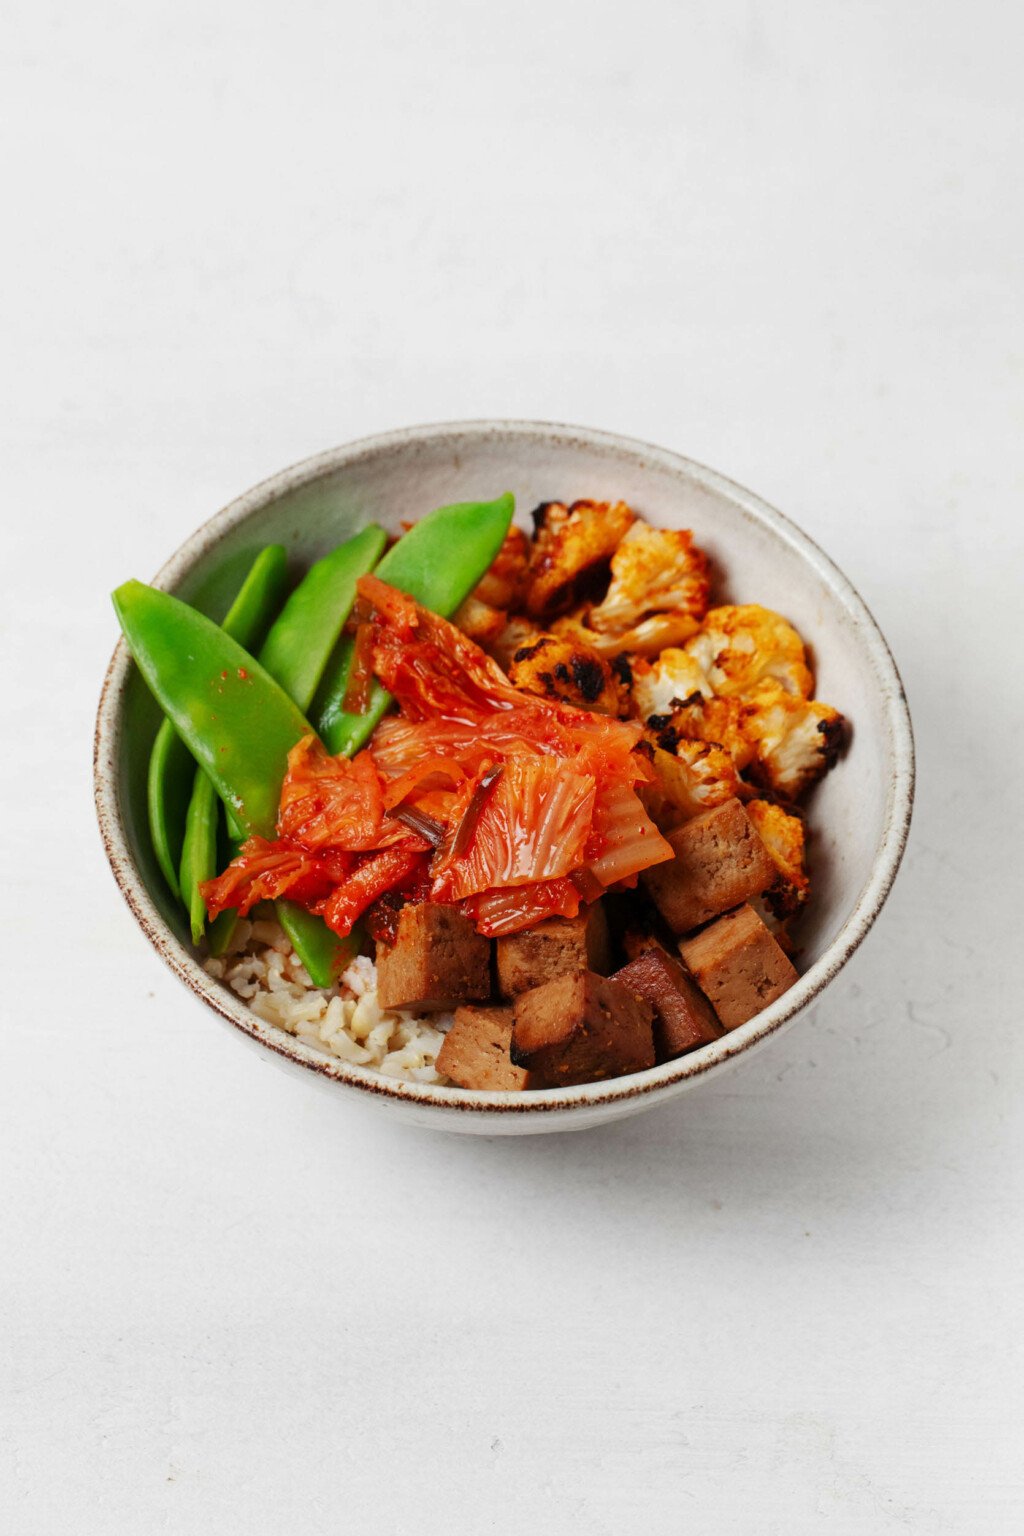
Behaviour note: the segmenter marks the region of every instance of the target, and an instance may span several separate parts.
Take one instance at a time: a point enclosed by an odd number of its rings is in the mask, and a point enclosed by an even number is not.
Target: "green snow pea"
[[[374,568],[388,540],[382,528],[371,524],[312,566],[290,597],[273,625],[258,656],[263,667],[281,685],[300,709],[307,710],[353,605],[358,578]]]
[[[358,578],[374,565],[387,539],[382,530],[371,525],[313,567],[294,592],[267,637],[258,661],[231,649],[231,637],[220,631],[180,603],[160,604],[161,595],[133,582],[115,592],[115,605],[131,649],[149,685],[228,807],[229,817],[244,832],[274,837],[277,806],[289,749],[311,729],[297,709],[288,707],[294,695],[307,704],[350,611]],[[316,985],[331,986],[341,963],[350,958],[357,941],[339,939],[319,919],[291,903],[280,902],[277,915]],[[216,806],[197,776],[182,867],[194,937],[201,932],[202,905],[197,885],[216,872]],[[211,944],[222,950],[231,936],[218,922],[211,930]]]
[[[372,523],[311,567],[290,598],[271,629],[259,654],[259,661],[302,710],[307,710],[325,667],[339,639],[354,602],[358,578],[375,566],[386,544],[386,533]],[[275,902],[276,916],[315,985],[328,988],[358,948],[359,936],[339,937],[320,918],[282,897]]]
[[[192,941],[198,945],[204,936],[206,924],[206,906],[199,889],[202,882],[212,878],[217,874],[217,849],[221,802],[211,781],[202,767],[195,770],[193,790],[187,812],[180,873],[180,888],[189,912]]]
[[[221,803],[214,787],[204,771],[199,767],[194,774],[192,795],[187,809],[179,879],[181,896],[189,912],[192,941],[198,945],[203,936],[206,924],[206,908],[199,889],[201,883],[216,876],[218,868],[218,831],[221,819]],[[265,629],[280,599],[285,580],[287,557],[283,546],[267,546],[257,558],[221,626],[225,633],[248,649]],[[236,920],[235,913],[225,913],[217,929],[217,943],[210,945],[214,952],[223,951],[233,934]]]
[[[147,785],[147,800],[151,838],[160,868],[171,890],[191,907],[190,895],[179,887],[179,870],[183,849],[182,837],[195,780],[194,759],[168,719],[159,728],[150,757]],[[269,621],[284,592],[287,558],[283,546],[270,544],[255,559],[222,626],[241,644],[250,648]]]
[[[372,524],[313,565],[286,602],[257,655],[260,663],[301,709],[306,710],[327,659],[335,645],[354,601],[357,579],[376,563],[387,540],[382,530]],[[198,885],[217,874],[217,800],[200,781],[201,770],[197,777],[183,851],[181,887],[190,911],[193,939],[197,944],[205,926],[205,907]],[[331,985],[331,963],[339,960],[342,943],[321,921],[291,904],[280,903],[277,914],[308,970],[317,972],[319,985]],[[230,942],[235,927],[235,916],[225,912],[210,929],[211,951],[222,952]],[[222,627],[245,645],[246,639],[231,628],[229,616]],[[353,945],[345,945],[345,957],[350,957]]]
[[[176,597],[131,580],[114,591],[113,603],[129,648],[156,700],[245,832],[274,838],[278,803],[290,749],[312,729],[303,714],[257,661],[217,625]]]
[[[476,586],[496,556],[507,533],[514,511],[514,497],[508,492],[493,502],[468,502],[435,509],[418,522],[383,556],[374,574],[437,614],[448,618]],[[362,747],[392,703],[390,694],[374,679],[366,712],[359,714],[344,711],[344,705],[355,643],[346,637],[338,645],[328,664],[313,703],[312,718],[330,753],[352,755]]]

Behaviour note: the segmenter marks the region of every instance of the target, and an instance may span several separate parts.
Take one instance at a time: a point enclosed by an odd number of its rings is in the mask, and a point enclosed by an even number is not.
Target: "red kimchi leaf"
[[[424,864],[424,855],[394,847],[372,855],[363,861],[332,893],[324,905],[322,914],[327,925],[342,937],[347,936],[362,913],[386,891],[400,889],[412,880]]]
[[[495,662],[451,623],[424,609],[373,576],[363,576],[358,582],[359,595],[372,603],[375,612],[374,625],[373,663],[375,674],[398,701],[405,716],[422,720],[440,715],[460,719],[466,714],[513,707],[522,697]]]
[[[399,805],[425,781],[435,776],[447,780],[448,784],[457,787],[466,779],[466,772],[457,761],[439,756],[429,756],[410,767],[384,786],[384,806],[389,811]],[[374,760],[379,769],[380,765],[374,751]]]
[[[498,937],[520,931],[553,916],[576,917],[580,906],[580,894],[569,879],[556,879],[535,884],[488,891],[472,896],[461,904],[464,912],[476,925],[479,932],[488,937]]]
[[[449,850],[434,867],[433,900],[452,902],[488,889],[524,885],[562,877],[582,862],[594,810],[595,785],[592,777],[574,772],[568,764],[551,757],[533,758],[511,757],[481,814],[470,847],[458,858]]]
[[[342,705],[347,713],[364,714],[369,706],[370,689],[373,673],[373,628],[369,622],[360,622],[357,626],[348,680]]]
[[[630,785],[613,781],[603,784],[598,796],[585,858],[588,869],[605,887],[635,876],[641,871],[673,857],[673,850],[647,814],[636,792]]]
[[[331,847],[352,851],[376,848],[382,832],[384,805],[380,778],[369,752],[362,752],[353,759],[329,756],[316,737],[306,737],[292,749],[279,803],[278,832],[281,837],[312,851]]]
[[[286,895],[306,905],[326,896],[333,884],[346,877],[352,860],[344,855],[325,860],[282,842],[271,842],[256,836],[249,838],[224,872],[199,887],[211,919],[226,909],[236,908],[243,917],[259,902]]]

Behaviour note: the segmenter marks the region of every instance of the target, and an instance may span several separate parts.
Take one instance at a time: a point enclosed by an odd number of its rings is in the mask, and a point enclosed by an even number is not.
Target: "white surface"
[[[2,624],[5,664],[3,911],[12,948],[4,979],[0,1113],[5,1209],[0,1257],[0,1524],[16,1533],[454,1532],[1007,1533],[1020,1530],[1021,1175],[1019,881],[1022,406],[1019,11],[999,5],[653,4],[489,8],[440,0],[434,7],[16,5],[5,35],[0,91],[14,126],[0,276],[8,321],[0,371],[5,492]],[[115,631],[105,593],[127,574],[147,575],[206,514],[267,472],[328,444],[402,422],[488,414],[577,419],[661,441],[731,473],[801,521],[861,587],[901,661],[917,726],[922,781],[909,857],[880,927],[815,1015],[723,1081],[624,1126],[576,1137],[480,1143],[409,1133],[280,1075],[191,1005],[142,942],[104,867],[91,819],[88,754],[96,689]]]

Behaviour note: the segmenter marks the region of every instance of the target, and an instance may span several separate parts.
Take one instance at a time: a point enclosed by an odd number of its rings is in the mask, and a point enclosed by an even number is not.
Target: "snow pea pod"
[[[510,492],[493,501],[460,503],[436,509],[421,519],[383,556],[374,574],[442,617],[449,617],[472,591],[498,554],[511,522],[515,503]],[[355,643],[346,637],[336,648],[325,671],[313,704],[312,719],[330,753],[352,755],[362,747],[392,702],[390,694],[374,679],[366,711],[356,714],[345,711],[344,705]]]
[[[116,589],[112,600],[128,646],[151,692],[246,833],[274,838],[279,797],[290,749],[312,730],[304,715],[266,670],[216,624],[177,598],[134,580]]]
[[[375,565],[387,541],[383,530],[371,524],[311,567],[275,620],[257,656],[261,664],[303,711],[308,706],[320,675],[353,605],[358,578]],[[193,942],[199,943],[205,928],[205,906],[198,887],[217,873],[217,832],[219,803],[202,770],[198,771],[186,828],[180,879],[182,894],[189,908]],[[279,910],[279,919],[287,918],[293,943],[304,963],[322,975],[324,945],[314,924],[337,946],[339,942],[318,918],[305,922]],[[230,943],[235,921],[227,915],[211,937],[211,948],[222,951]],[[250,638],[233,627],[234,609],[222,627],[242,644],[251,646]]]
[[[387,541],[383,530],[372,523],[311,567],[282,610],[259,653],[260,663],[304,712],[309,705],[353,605],[358,578],[375,567]],[[275,902],[276,916],[315,985],[328,988],[358,949],[358,935],[343,939],[333,933],[320,918],[284,898]]]
[[[194,775],[192,793],[186,815],[179,880],[181,896],[188,910],[193,943],[198,944],[203,937],[206,925],[206,908],[198,887],[217,873],[218,834],[221,818],[221,803],[213,785],[202,768],[197,768]],[[267,546],[257,558],[221,626],[225,633],[248,649],[265,629],[279,602],[285,579],[287,559],[283,546]],[[217,948],[222,950],[230,941],[237,920],[235,914],[225,914],[225,921],[219,926]]]
[[[217,835],[222,805],[215,788],[204,770],[196,768],[193,789],[187,812],[180,873],[180,889],[189,912],[192,941],[198,945],[204,936],[206,925],[206,907],[199,888],[203,881],[213,878],[217,873]]]
[[[322,674],[354,603],[357,580],[375,567],[387,542],[385,531],[372,523],[312,566],[288,600],[271,629],[258,656],[263,667],[281,685],[300,709],[307,711]]]
[[[165,719],[159,728],[150,757],[147,784],[147,801],[151,838],[160,868],[171,890],[191,908],[193,904],[189,894],[181,890],[178,871],[183,852],[183,834],[195,781],[194,759],[169,720]],[[242,645],[249,649],[269,622],[284,592],[287,558],[282,545],[269,545],[258,553],[222,625]]]

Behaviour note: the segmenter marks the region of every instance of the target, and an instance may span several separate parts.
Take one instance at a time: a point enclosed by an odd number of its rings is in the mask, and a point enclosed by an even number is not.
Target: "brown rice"
[[[370,957],[358,956],[342,974],[338,985],[327,991],[315,988],[277,921],[239,919],[229,953],[220,958],[209,957],[203,962],[208,973],[232,989],[264,1021],[280,1028],[325,1054],[399,1078],[426,1083],[443,1083],[447,1080],[436,1072],[435,1062],[453,1015],[444,1012],[425,1017],[402,1011],[382,1012],[377,1004],[376,967]]]

